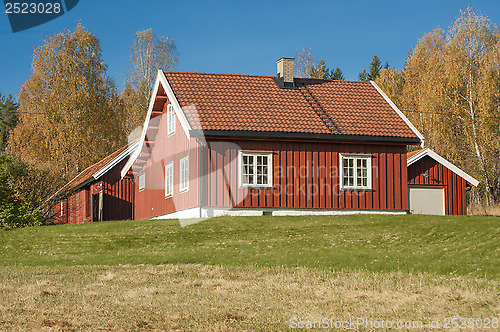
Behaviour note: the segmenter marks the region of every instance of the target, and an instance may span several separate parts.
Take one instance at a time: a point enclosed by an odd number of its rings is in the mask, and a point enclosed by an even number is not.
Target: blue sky
[[[44,38],[65,28],[73,29],[79,21],[100,39],[104,62],[108,65],[108,75],[114,79],[121,92],[123,88],[123,78],[129,67],[129,50],[136,31],[152,27],[156,34],[175,38],[180,56],[178,70],[182,71],[276,75],[276,60],[281,57],[293,57],[298,49],[307,44],[316,58],[324,58],[330,67],[340,67],[347,79],[356,80],[358,72],[367,67],[374,53],[400,71],[410,50],[422,35],[436,27],[448,28],[462,9],[470,5],[490,18],[493,23],[500,24],[500,1],[324,1],[155,1],[106,1],[80,0],[79,4],[71,11],[61,17],[40,26],[22,32],[12,33],[4,7],[0,4],[0,93],[17,95],[22,83],[29,78],[33,49],[43,43]]]

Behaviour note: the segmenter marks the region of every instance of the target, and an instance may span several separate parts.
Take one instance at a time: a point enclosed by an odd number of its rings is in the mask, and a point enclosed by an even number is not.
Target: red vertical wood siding
[[[56,203],[54,207],[54,223],[58,224],[61,223],[70,223],[72,224],[86,222],[90,221],[89,208],[89,188],[84,188],[65,199],[60,202]],[[61,212],[61,204],[62,206],[62,215]]]
[[[198,192],[199,153],[198,144],[194,137],[188,138],[176,116],[175,134],[167,135],[166,111],[168,100],[164,106],[163,114],[153,119],[158,126],[158,130],[154,138],[154,144],[151,150],[151,155],[143,168],[146,180],[146,188],[139,192],[137,180],[135,187],[135,219],[141,219],[153,217],[191,208],[198,206],[200,196]],[[212,185],[216,183],[223,183],[224,173],[224,168],[220,167],[210,178],[205,189],[204,195],[209,201],[224,197],[221,193],[228,190],[226,188]],[[188,191],[180,193],[180,159],[189,155],[189,186]],[[164,166],[173,161],[173,177],[174,181],[172,197],[165,198],[165,189]],[[227,155],[220,155],[221,151],[210,151],[211,157],[203,156],[215,164],[228,157]],[[229,201],[223,203],[229,204]],[[226,175],[230,178],[230,174]]]
[[[328,142],[264,141],[234,140],[228,141],[230,152],[209,150],[203,167],[205,173],[212,173],[204,179],[203,187],[209,188],[209,195],[202,205],[212,207],[235,207],[282,208],[302,208],[315,209],[326,208],[343,209],[408,210],[406,171],[406,145],[332,143]],[[273,152],[274,183],[272,189],[244,189],[239,186],[239,162],[233,158],[241,150]],[[340,190],[339,167],[340,153],[372,154],[372,190]],[[214,173],[223,166],[227,168],[230,163],[229,173],[233,174],[230,185],[230,201],[216,195],[229,185],[220,179],[215,179]],[[209,139],[209,146],[219,140]],[[229,154],[233,160],[228,160]]]
[[[119,163],[99,179],[103,185],[104,190],[103,197],[103,220],[118,220],[133,219],[132,213],[133,209],[133,203],[132,196],[134,188],[134,184],[127,178],[121,178],[121,170],[128,160],[128,158],[126,158]]]
[[[87,186],[82,188],[66,199],[63,200],[63,213],[61,217],[60,209],[61,203],[57,203],[54,208],[54,223],[68,223],[73,224],[85,222],[94,222],[91,213],[91,195],[103,191],[103,220],[116,220],[133,219],[132,215],[133,203],[132,198],[134,186],[127,178],[121,179],[120,173],[122,168],[128,160],[124,159],[102,176],[99,180]]]
[[[444,187],[445,199],[445,214],[450,215],[466,215],[466,192],[467,182],[462,178],[444,166],[428,156],[426,156],[409,166],[407,170],[408,186],[433,186]],[[424,176],[425,174],[429,176]]]

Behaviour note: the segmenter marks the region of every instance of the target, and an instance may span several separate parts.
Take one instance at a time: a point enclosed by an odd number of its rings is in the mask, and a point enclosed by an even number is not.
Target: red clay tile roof
[[[127,145],[109,155],[100,161],[88,167],[80,173],[74,178],[56,192],[52,197],[54,197],[62,193],[69,192],[74,189],[85,183],[86,181],[91,179],[93,174],[94,174],[119,155],[127,149],[129,145]]]
[[[409,158],[422,151],[423,150],[425,149],[419,149],[417,150],[408,152],[407,154],[407,158]]]
[[[297,89],[287,89],[278,87],[272,76],[264,76],[179,72],[164,72],[166,77],[177,99],[193,129],[301,133],[348,135],[359,135],[418,138],[411,129],[378,92],[370,82],[348,81],[335,81],[308,79],[296,79]]]

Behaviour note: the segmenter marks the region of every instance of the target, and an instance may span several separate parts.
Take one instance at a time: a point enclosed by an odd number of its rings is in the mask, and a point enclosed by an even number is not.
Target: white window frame
[[[140,173],[138,177],[138,183],[139,191],[140,191],[144,190],[146,185],[145,173]]]
[[[63,207],[64,209],[63,201],[61,201],[60,204],[60,215],[62,218],[63,214]]]
[[[182,193],[188,191],[189,187],[189,156],[187,155],[179,159],[179,192]]]
[[[372,190],[372,155],[368,154],[340,154],[340,164],[339,162],[340,175],[339,179],[340,183],[340,187],[344,190]],[[344,165],[343,161],[347,159],[353,159],[354,185],[344,185]],[[362,183],[358,183],[361,179],[357,176],[358,170],[358,160],[366,160],[367,173],[366,175],[367,183],[365,187]]]
[[[249,188],[272,188],[273,184],[273,151],[239,151],[239,183],[240,187]],[[267,158],[268,167],[267,172],[267,183],[261,184],[257,184],[258,168],[257,162],[258,158],[256,157],[262,157]],[[243,183],[244,171],[243,156],[253,156],[253,183]]]
[[[167,136],[171,136],[171,135],[175,134],[176,126],[176,121],[175,112],[173,106],[170,104],[168,104],[167,107]]]
[[[173,161],[172,161],[165,165],[165,198],[168,198],[173,196],[174,178],[174,165]]]

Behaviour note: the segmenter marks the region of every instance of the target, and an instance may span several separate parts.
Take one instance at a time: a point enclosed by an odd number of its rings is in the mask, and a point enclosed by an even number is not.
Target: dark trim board
[[[420,139],[418,138],[395,137],[377,136],[353,135],[341,135],[323,134],[301,133],[270,132],[250,131],[238,131],[216,130],[191,130],[190,135],[197,137],[203,136],[208,137],[246,138],[267,139],[288,139],[311,140],[342,141],[371,142],[403,143],[413,145],[420,144]]]

